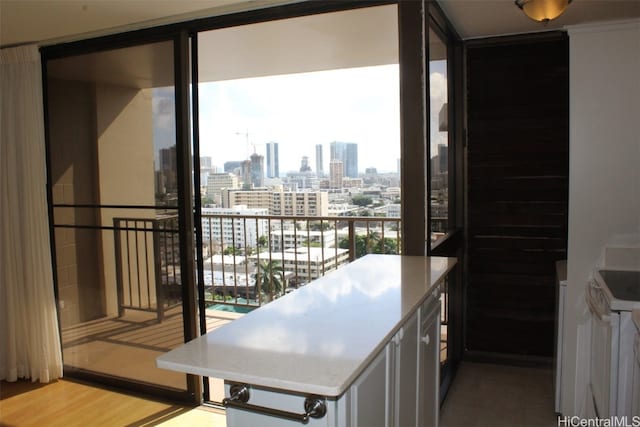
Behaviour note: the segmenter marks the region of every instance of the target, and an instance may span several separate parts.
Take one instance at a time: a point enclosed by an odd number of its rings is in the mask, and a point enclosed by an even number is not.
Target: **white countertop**
[[[340,396],[400,327],[426,298],[456,263],[455,258],[398,256],[394,255],[367,255],[335,271],[224,326],[196,339],[157,358],[157,366],[161,368],[266,387],[325,396]]]

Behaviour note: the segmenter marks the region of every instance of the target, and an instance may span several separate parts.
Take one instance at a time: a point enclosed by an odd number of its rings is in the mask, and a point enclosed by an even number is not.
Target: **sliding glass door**
[[[105,381],[149,390],[158,389],[180,396],[189,390],[186,375],[156,368],[155,357],[183,343],[190,318],[183,315],[185,266],[181,254],[185,238],[178,232],[184,220],[184,197],[179,178],[181,141],[176,136],[176,92],[174,66],[174,40],[49,59],[46,63],[49,168],[57,291],[61,327],[65,373],[100,378]]]

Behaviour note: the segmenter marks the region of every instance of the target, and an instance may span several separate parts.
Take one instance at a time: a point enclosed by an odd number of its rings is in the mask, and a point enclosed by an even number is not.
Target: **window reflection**
[[[448,112],[447,45],[431,27],[429,33],[429,84],[430,92],[429,96],[430,114],[430,190],[429,198],[430,202],[429,218],[431,226],[430,242],[433,247],[446,233],[448,229],[448,204],[449,200],[448,167],[449,136],[448,127]]]

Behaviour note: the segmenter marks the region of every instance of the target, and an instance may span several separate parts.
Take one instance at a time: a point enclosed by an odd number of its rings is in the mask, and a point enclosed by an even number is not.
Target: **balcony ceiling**
[[[199,60],[199,78],[201,82],[227,80],[348,68],[393,64],[398,62],[397,14],[395,5],[383,6],[280,20],[202,32],[198,34]],[[106,83],[135,88],[165,87],[173,85],[172,45],[169,41],[57,59],[49,62],[48,67],[49,76],[67,80]]]
[[[0,0],[0,44],[4,46],[32,42],[56,43],[62,41],[69,41],[197,18],[207,16],[211,16],[258,8],[287,2],[282,0]]]

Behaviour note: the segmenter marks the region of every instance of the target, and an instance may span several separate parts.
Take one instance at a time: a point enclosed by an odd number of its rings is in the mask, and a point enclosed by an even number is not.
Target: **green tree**
[[[381,240],[378,233],[372,231],[365,235],[356,235],[355,240],[356,252],[355,257],[358,258],[370,253],[396,253],[394,252],[383,252],[387,247],[386,240],[391,240],[386,238],[385,239],[384,247],[380,242]],[[339,247],[343,249],[349,249],[349,241],[347,237],[339,243]]]
[[[238,250],[232,246],[227,246],[223,251],[223,255],[238,255]]]
[[[394,239],[385,237],[384,239],[379,239],[374,249],[374,253],[383,254],[398,254],[397,241]]]
[[[263,248],[268,246],[268,241],[266,236],[263,235],[258,238],[257,243],[259,247]]]
[[[310,230],[315,231],[325,231],[331,228],[331,224],[328,222],[323,222],[325,221],[321,222],[315,222],[311,223],[310,228]]]
[[[370,205],[373,201],[372,197],[361,195],[354,195],[352,198],[352,203],[355,205],[362,206],[366,206]]]
[[[254,276],[256,287],[256,293],[261,293],[265,296],[267,301],[271,301],[275,297],[279,296],[283,292],[284,276],[284,270],[278,261],[273,260],[259,263],[258,268]]]

